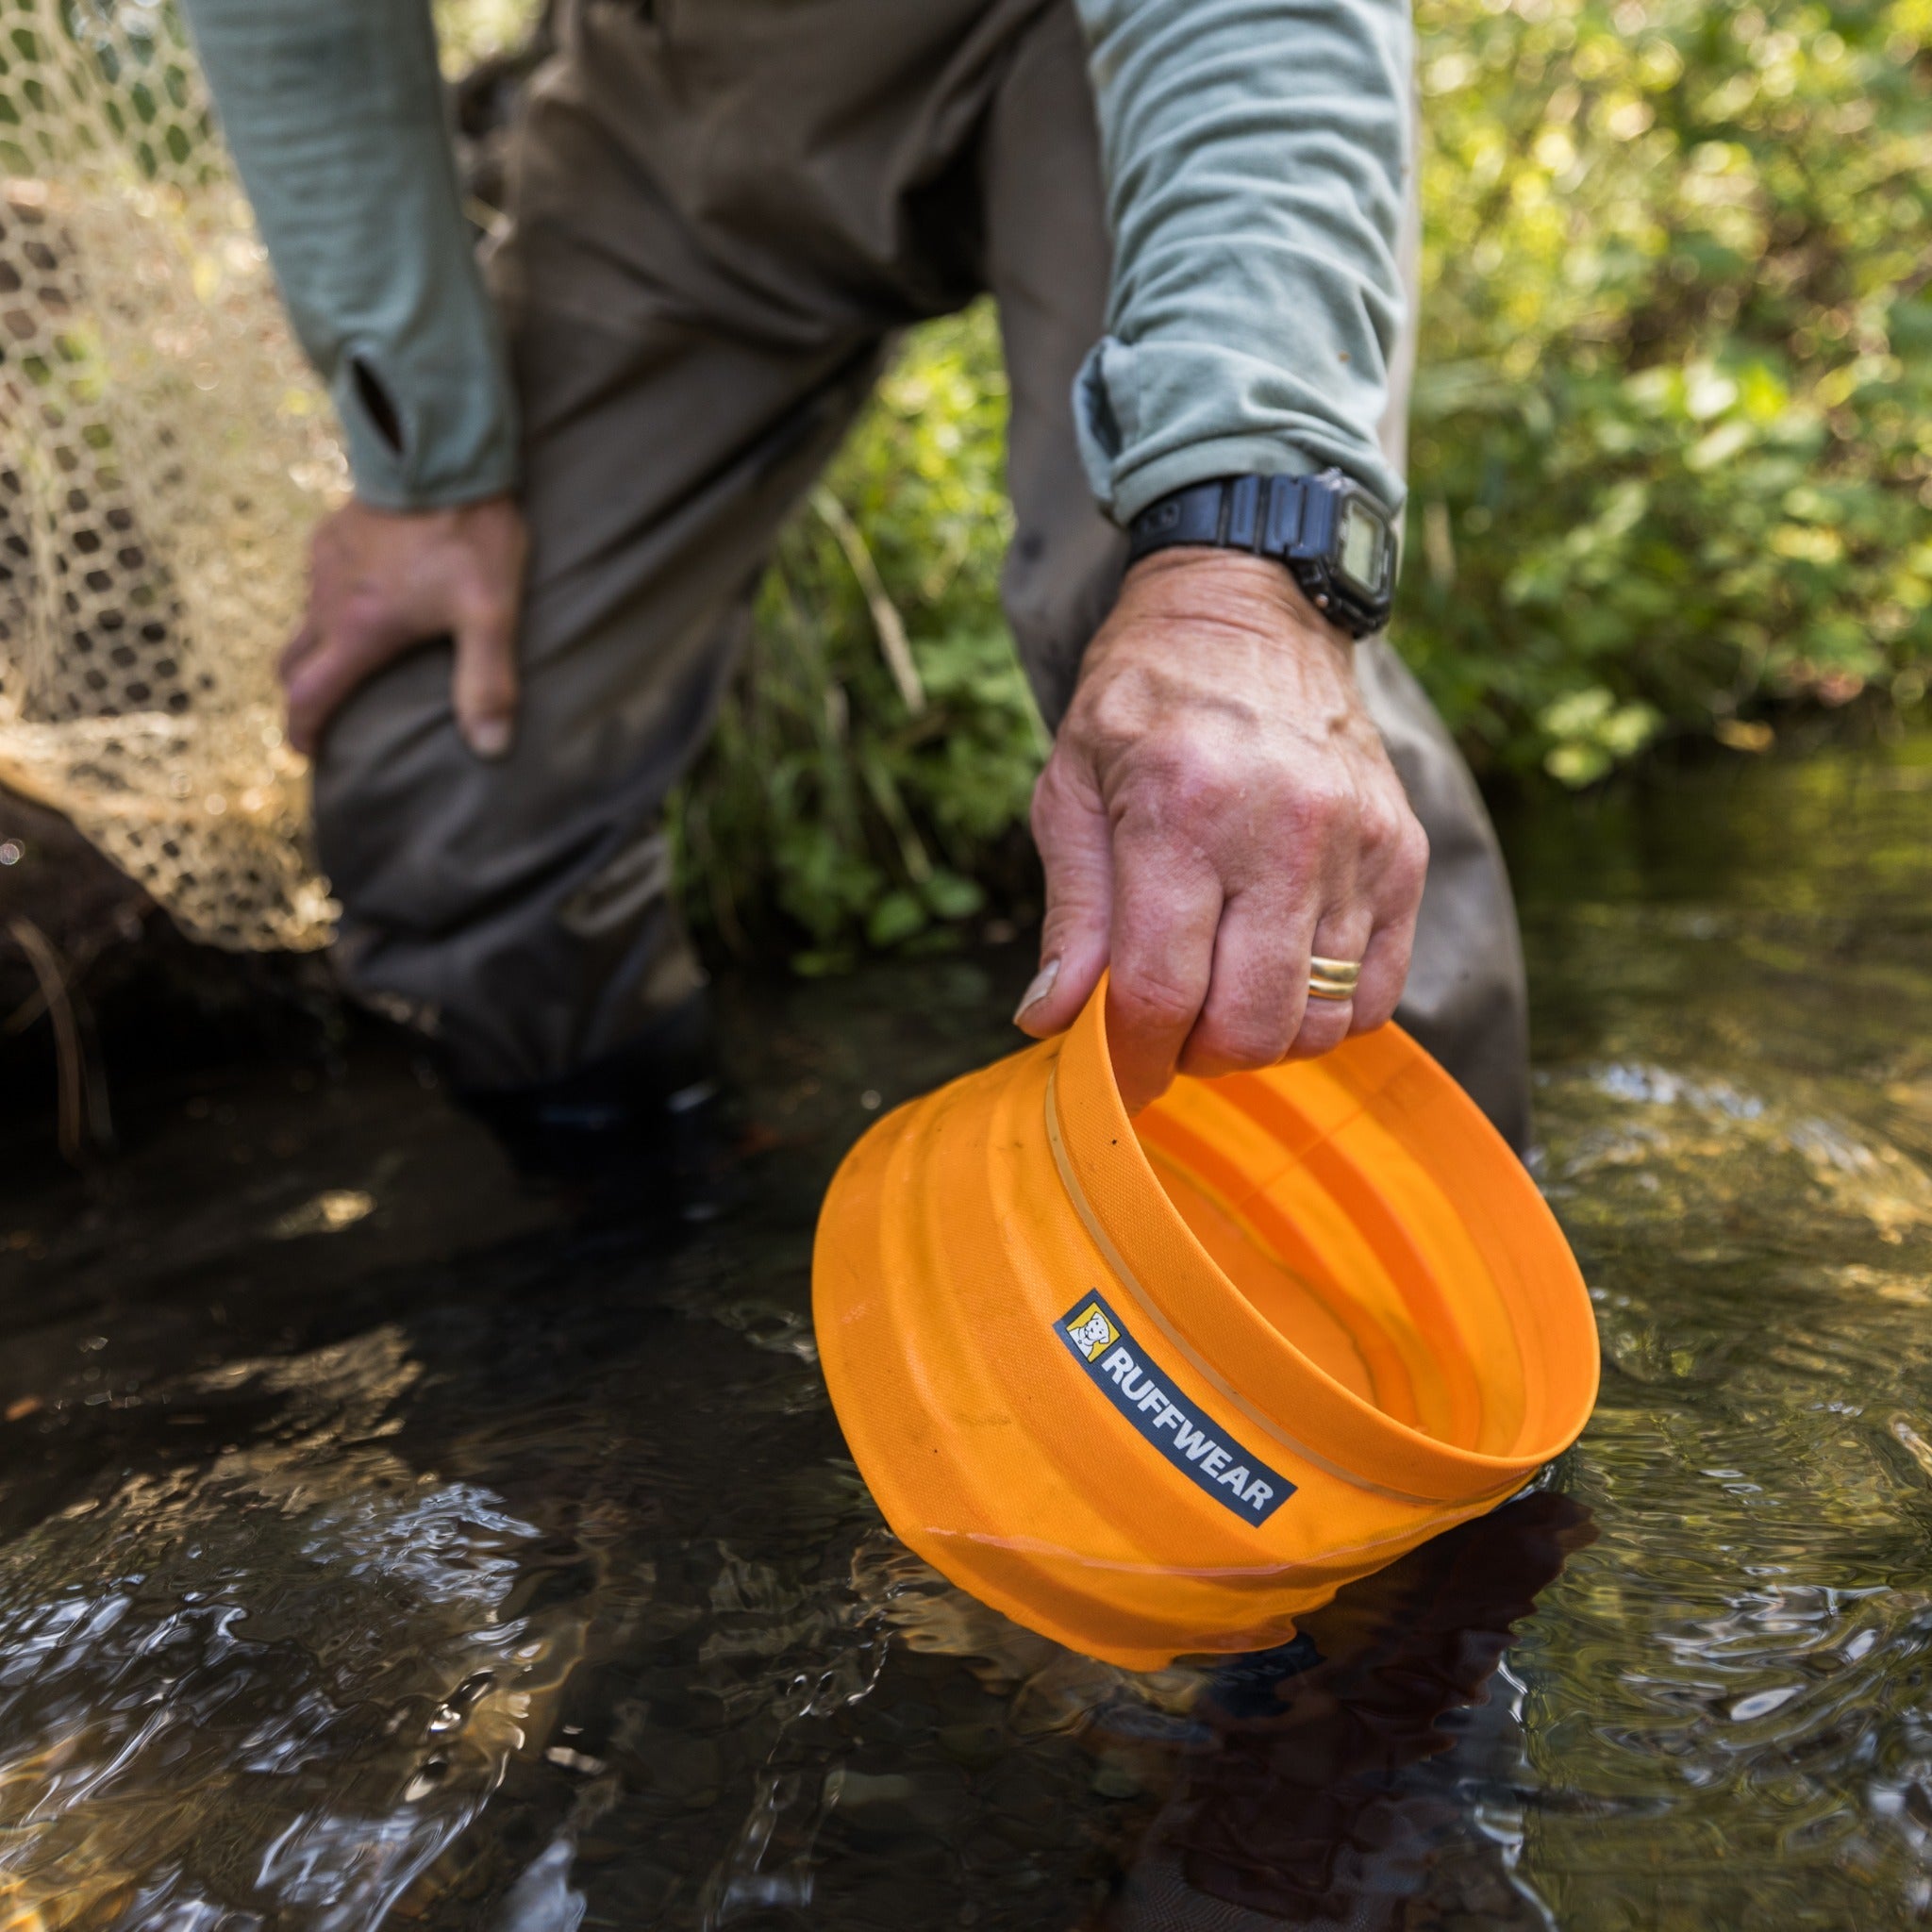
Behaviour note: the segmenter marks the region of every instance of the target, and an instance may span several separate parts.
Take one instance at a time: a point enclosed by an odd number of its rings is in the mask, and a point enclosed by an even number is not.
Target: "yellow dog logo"
[[[1094,1361],[1119,1339],[1119,1332],[1097,1303],[1090,1303],[1066,1324],[1066,1333],[1090,1362]]]

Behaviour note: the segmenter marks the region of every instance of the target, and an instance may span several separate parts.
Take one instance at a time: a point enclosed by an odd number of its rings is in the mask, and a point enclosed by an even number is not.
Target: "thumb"
[[[1091,772],[1080,761],[1055,754],[1036,786],[1031,823],[1045,872],[1046,900],[1039,972],[1021,1001],[1014,1024],[1037,1039],[1065,1030],[1086,1004],[1107,965],[1113,894],[1112,829],[1109,816]]]
[[[491,760],[505,756],[510,748],[519,687],[516,655],[515,605],[492,603],[466,614],[456,626],[452,695],[458,729],[474,754]]]

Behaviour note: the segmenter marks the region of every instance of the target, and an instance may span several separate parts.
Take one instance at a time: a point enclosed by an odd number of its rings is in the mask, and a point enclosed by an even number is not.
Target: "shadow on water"
[[[0,1924],[240,1932],[252,1927],[991,1927],[1191,1932],[1304,1927],[1907,1925],[1932,1901],[1932,752],[1916,745],[1880,757],[1760,764],[1656,783],[1513,826],[1537,993],[1543,1182],[1585,1261],[1607,1348],[1603,1405],[1585,1440],[1535,1491],[1354,1588],[1266,1657],[1136,1677],[1030,1638],[944,1586],[889,1539],[846,1459],[816,1371],[808,1320],[808,1230],[830,1164],[876,1109],[1006,1048],[1018,950],[827,985],[730,991],[764,1152],[746,1208],[665,1252],[575,1251],[394,1049],[369,1041],[330,1077],[269,1063],[126,1096],[127,1157],[85,1184],[16,1153],[0,1201]]]

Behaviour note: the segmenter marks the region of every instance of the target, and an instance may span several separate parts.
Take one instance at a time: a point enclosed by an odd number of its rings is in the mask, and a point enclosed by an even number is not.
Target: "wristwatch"
[[[1129,523],[1130,561],[1177,544],[1244,550],[1283,563],[1320,610],[1357,638],[1385,627],[1391,606],[1397,553],[1393,515],[1374,495],[1337,468],[1313,475],[1246,475],[1217,479],[1184,488],[1151,504]]]

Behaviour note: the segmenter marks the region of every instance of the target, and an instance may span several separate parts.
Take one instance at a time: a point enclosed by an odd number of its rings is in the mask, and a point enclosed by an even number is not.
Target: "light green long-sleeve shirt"
[[[1074,399],[1083,453],[1097,500],[1122,522],[1167,491],[1217,475],[1341,466],[1394,504],[1403,491],[1375,441],[1402,313],[1396,245],[1410,148],[1407,0],[1076,0],[1090,47],[1116,257],[1107,333],[1085,362]],[[426,0],[188,0],[197,43],[297,334],[337,402],[358,495],[383,508],[425,508],[476,499],[515,486],[516,414],[500,337],[463,222]]]

